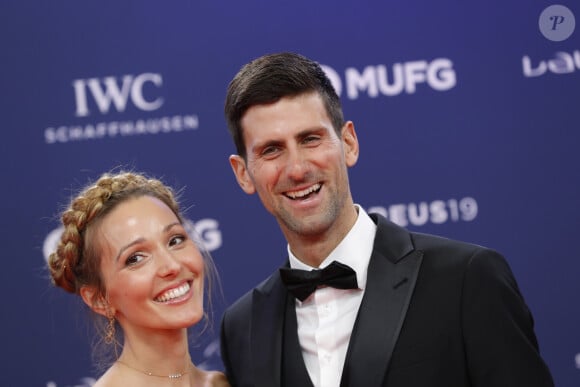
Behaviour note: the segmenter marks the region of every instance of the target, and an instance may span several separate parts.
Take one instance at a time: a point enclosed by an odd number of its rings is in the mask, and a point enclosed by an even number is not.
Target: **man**
[[[357,162],[359,147],[353,123],[344,120],[338,96],[318,64],[298,54],[282,53],[261,57],[244,66],[229,85],[225,107],[226,118],[238,152],[229,158],[238,183],[246,194],[257,193],[264,206],[276,219],[288,243],[288,260],[284,266],[227,309],[222,320],[222,356],[229,379],[233,386],[400,387],[496,387],[526,387],[553,386],[551,374],[539,354],[531,316],[508,265],[501,255],[483,247],[408,231],[375,214],[370,215],[352,201],[347,170]],[[316,283],[318,276],[327,282]]]

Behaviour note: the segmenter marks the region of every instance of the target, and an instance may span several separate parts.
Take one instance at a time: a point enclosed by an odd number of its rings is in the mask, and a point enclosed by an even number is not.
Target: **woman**
[[[53,283],[71,293],[79,294],[85,303],[106,321],[102,328],[103,340],[115,349],[115,360],[94,386],[229,386],[223,373],[200,370],[192,363],[189,352],[187,328],[197,323],[204,318],[203,302],[204,276],[211,266],[205,264],[204,257],[211,262],[208,254],[189,237],[173,191],[161,182],[136,173],[104,174],[75,198],[61,216],[64,230],[56,250],[48,260]],[[115,333],[116,325],[122,332],[122,338],[118,340]]]

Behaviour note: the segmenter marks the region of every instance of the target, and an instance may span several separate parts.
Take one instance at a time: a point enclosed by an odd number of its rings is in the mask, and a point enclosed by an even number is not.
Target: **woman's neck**
[[[171,375],[186,372],[192,365],[190,356],[186,329],[150,332],[147,334],[140,334],[136,332],[125,332],[125,338],[122,352],[118,360],[127,365],[143,372],[158,375]]]

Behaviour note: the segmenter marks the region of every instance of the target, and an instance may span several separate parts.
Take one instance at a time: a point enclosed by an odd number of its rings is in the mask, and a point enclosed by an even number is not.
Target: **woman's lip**
[[[163,291],[159,292],[157,296],[153,298],[156,302],[165,303],[169,303],[183,300],[183,298],[191,294],[193,285],[193,280],[185,280],[177,284],[166,287]],[[184,293],[174,297],[168,293],[172,291],[177,291],[181,288],[187,284],[188,288]]]

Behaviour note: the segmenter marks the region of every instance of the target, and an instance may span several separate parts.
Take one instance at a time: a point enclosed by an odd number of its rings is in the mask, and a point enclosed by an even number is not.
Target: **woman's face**
[[[150,196],[142,196],[119,204],[116,208],[103,219],[94,235],[101,252],[101,269],[108,304],[112,309],[126,336],[134,332],[160,329],[164,330],[186,328],[198,322],[203,317],[203,289],[204,267],[203,257],[195,244],[189,237],[179,220],[169,207],[161,201]]]

